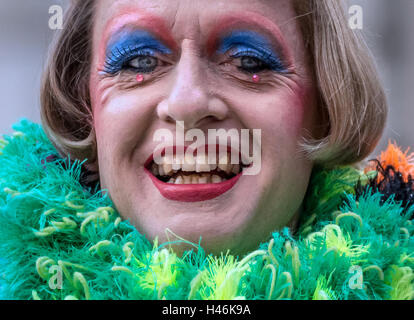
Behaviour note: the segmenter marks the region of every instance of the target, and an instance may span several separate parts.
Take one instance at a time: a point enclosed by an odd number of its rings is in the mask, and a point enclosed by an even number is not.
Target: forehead
[[[201,36],[215,27],[219,20],[229,15],[237,13],[241,13],[245,16],[251,14],[257,17],[261,15],[267,18],[282,29],[283,33],[288,32],[297,31],[292,29],[292,24],[288,21],[293,21],[295,16],[291,0],[183,0],[98,0],[95,15],[95,32],[104,32],[110,24],[114,24],[115,20],[130,19],[134,19],[134,14],[136,19],[150,19],[159,18],[167,28],[178,38],[189,38]]]

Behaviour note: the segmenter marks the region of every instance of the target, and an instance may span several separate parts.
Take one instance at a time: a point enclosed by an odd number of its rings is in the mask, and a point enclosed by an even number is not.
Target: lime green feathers
[[[44,160],[56,152],[40,127],[25,120],[15,126],[16,133],[0,140],[0,292],[2,299],[318,299],[414,299],[414,226],[408,218],[413,212],[413,207],[406,210],[392,200],[381,203],[381,195],[368,193],[356,200],[353,187],[358,180],[363,183],[368,177],[352,167],[342,167],[329,170],[315,169],[305,203],[302,221],[298,232],[293,236],[287,228],[275,232],[254,251],[242,257],[236,257],[228,253],[217,256],[208,255],[197,245],[181,257],[169,250],[168,244],[149,243],[128,221],[122,220],[107,196],[98,190],[86,190],[80,183],[81,163],[60,159],[49,162]]]

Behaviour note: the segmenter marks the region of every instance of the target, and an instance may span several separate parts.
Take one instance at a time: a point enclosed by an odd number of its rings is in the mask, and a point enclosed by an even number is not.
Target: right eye
[[[159,60],[155,57],[146,55],[140,55],[128,61],[125,65],[125,67],[132,69],[137,72],[142,73],[148,73],[152,72],[156,69],[159,64]]]
[[[152,73],[155,69],[161,65],[161,60],[157,58],[157,54],[154,50],[150,49],[134,49],[130,47],[125,48],[127,49],[117,49],[112,52],[107,58],[105,64],[105,71],[109,74],[113,75],[118,73],[124,70],[128,70],[133,71],[139,73]]]
[[[241,70],[245,71],[249,73],[255,73],[270,69],[270,67],[264,62],[260,59],[255,57],[245,56],[239,57],[240,61],[240,65],[237,67]]]

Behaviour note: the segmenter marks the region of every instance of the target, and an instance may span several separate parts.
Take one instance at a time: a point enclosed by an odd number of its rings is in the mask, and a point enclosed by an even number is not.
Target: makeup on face
[[[161,54],[171,54],[172,51],[158,39],[149,32],[145,30],[125,29],[114,35],[108,43],[105,54],[106,56],[104,68],[104,72],[110,74],[114,74],[125,68],[131,69],[141,74],[144,73],[151,73],[158,65],[158,60],[157,56]]]
[[[263,49],[268,52],[272,52],[273,56],[283,64],[286,70],[290,70],[292,66],[293,62],[292,54],[284,38],[280,29],[276,23],[263,15],[253,12],[234,12],[217,18],[215,25],[210,32],[206,44],[209,55],[212,55],[220,47],[223,40],[227,42],[237,42],[237,37],[241,43],[255,45]]]
[[[166,199],[183,202],[194,202],[210,200],[215,198],[225,193],[234,187],[242,175],[244,168],[251,165],[245,165],[241,159],[242,154],[237,152],[239,159],[232,165],[232,152],[236,151],[227,146],[213,145],[204,145],[205,150],[203,154],[198,154],[197,149],[193,153],[194,156],[180,154],[176,145],[167,156],[164,149],[161,163],[158,164],[154,162],[153,154],[149,157],[144,166],[144,170],[159,191]],[[183,151],[188,150],[185,146]]]
[[[104,38],[108,39],[104,52],[105,56],[102,72],[113,76],[123,69],[129,69],[138,73],[137,83],[143,82],[144,75],[155,70],[160,61],[159,56],[169,54],[176,50],[177,46],[172,35],[161,18],[152,15],[148,16],[144,12],[134,13],[123,14],[119,17],[115,17],[107,27],[108,35]],[[285,52],[278,52],[282,46],[274,44],[279,42],[278,28],[264,19],[259,19],[256,14],[236,14],[222,18],[207,38],[206,46],[209,56],[213,50],[218,54],[225,54],[232,59],[236,59],[241,62],[236,66],[241,70],[252,74],[253,83],[259,83],[261,78],[258,74],[265,69],[281,73],[287,72],[288,68],[285,64]],[[269,35],[274,35],[274,39],[269,39]]]
[[[150,50],[145,50],[145,55],[149,57],[148,59],[140,58],[140,65],[148,66],[148,64],[153,65],[156,60],[151,57],[151,53],[156,53],[156,49],[161,49],[166,52],[171,51],[175,52],[177,49],[177,45],[174,40],[165,20],[158,16],[137,8],[126,7],[109,19],[104,28],[102,37],[99,44],[98,70],[99,74],[104,74],[111,75],[108,71],[113,72],[118,69],[121,62],[116,61],[112,61],[115,67],[105,70],[105,66],[111,61],[111,47],[115,50],[112,58],[120,57],[119,49],[124,56],[128,56],[131,51],[123,42],[129,43],[134,42],[135,47],[140,39],[150,45],[147,49],[152,49],[152,52],[147,52]],[[146,49],[141,44],[142,49]],[[138,65],[138,60],[134,62]],[[122,52],[123,48],[126,52]]]
[[[266,69],[281,73],[286,72],[286,68],[284,66],[280,57],[272,47],[272,44],[262,35],[255,31],[247,30],[233,30],[220,38],[218,44],[217,53],[222,54],[226,54],[233,58],[242,58],[239,68],[250,73],[257,73]]]

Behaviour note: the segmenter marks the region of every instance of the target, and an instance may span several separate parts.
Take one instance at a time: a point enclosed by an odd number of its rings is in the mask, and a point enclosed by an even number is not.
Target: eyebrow
[[[207,38],[206,48],[209,55],[212,55],[215,51],[219,49],[220,42],[225,36],[230,36],[232,31],[249,31],[265,37],[264,39],[269,39],[271,44],[274,46],[288,65],[292,64],[292,56],[290,51],[279,27],[267,18],[259,14],[251,12],[241,12],[219,17],[214,27],[210,32]],[[258,37],[255,42],[263,42]]]

